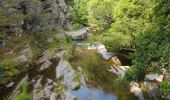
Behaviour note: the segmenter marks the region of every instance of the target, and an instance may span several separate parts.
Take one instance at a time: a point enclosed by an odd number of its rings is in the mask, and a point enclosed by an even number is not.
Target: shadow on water
[[[86,85],[88,86],[83,87],[76,91],[71,91],[72,94],[78,97],[78,100],[137,100],[137,98],[128,90],[130,90],[128,84],[126,83],[120,84],[117,86],[114,85],[114,83],[117,78],[117,76],[112,73],[109,72],[108,69],[111,66],[112,62],[103,60],[99,54],[94,50],[89,50],[83,49],[81,53],[75,52],[73,60],[71,62],[72,66],[76,67],[81,66],[85,75],[88,79],[87,81],[86,79]],[[89,99],[87,98],[94,97],[96,98]],[[81,51],[80,48],[77,50]],[[90,96],[93,95],[95,96]],[[99,98],[101,99],[98,99]]]

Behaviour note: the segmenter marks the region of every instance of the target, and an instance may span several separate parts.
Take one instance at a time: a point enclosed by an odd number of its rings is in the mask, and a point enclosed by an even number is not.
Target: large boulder
[[[31,18],[26,20],[26,28],[31,31],[35,32],[36,31],[46,31],[44,30],[53,31],[61,31],[63,29],[70,29],[71,27],[70,21],[71,21],[72,16],[69,9],[68,5],[65,2],[65,0],[42,0],[34,2],[32,1],[27,1],[25,2],[30,2],[25,4],[25,11],[28,15],[31,14],[37,14],[39,16],[41,13],[41,17],[36,18],[32,17]]]
[[[30,46],[29,46],[24,49],[18,52],[16,55],[20,55],[15,58],[14,57],[14,61],[18,64],[28,63],[32,61],[33,55],[33,53]]]
[[[154,82],[144,81],[144,86],[146,91],[149,95],[149,96],[155,100],[159,100],[157,99],[159,98],[161,93],[160,92],[159,85],[158,84]]]
[[[139,98],[139,100],[145,100],[141,89],[138,84],[139,83],[133,82],[130,83],[131,88],[130,86],[130,92],[135,93],[133,94]]]
[[[22,55],[17,57],[13,60],[18,64],[21,64],[29,62],[28,61],[27,57],[24,55]]]
[[[49,68],[52,63],[50,60],[50,58],[48,54],[48,51],[46,51],[42,53],[41,57],[36,60],[35,63],[37,66],[40,66],[39,71],[42,71],[48,68]]]
[[[44,99],[42,100],[46,99],[51,100],[56,100],[57,94],[55,92],[55,87],[57,86],[56,82],[50,79],[46,78],[45,78],[42,76],[38,76],[38,78],[37,76],[35,80],[35,77],[33,80],[35,81],[31,81],[33,82],[33,87],[32,92],[33,100],[39,100]]]
[[[15,20],[10,23],[11,26],[8,26],[8,28],[13,28],[13,31],[14,29],[16,35],[20,37],[21,35],[22,37],[23,33],[22,28],[26,29],[27,31],[34,32],[45,32],[43,31],[50,32],[63,31],[64,29],[69,30],[67,29],[71,29],[71,23],[72,15],[69,9],[69,7],[66,3],[65,0],[13,0],[9,2],[2,0],[0,0],[0,8],[4,10],[8,10],[9,14],[6,15],[10,16],[11,20]],[[20,19],[16,19],[15,17],[19,17],[20,18]],[[26,18],[23,18],[24,17],[23,16],[27,16]],[[20,17],[22,16],[23,17],[21,19]]]
[[[69,63],[65,60],[61,59],[56,69],[56,78],[58,79],[62,77],[65,78],[63,80],[63,84],[64,84],[69,88],[67,89],[72,89],[72,90],[76,88],[77,87],[79,87],[79,82],[76,82],[75,77],[75,70],[73,70],[72,66],[69,64],[71,63]]]

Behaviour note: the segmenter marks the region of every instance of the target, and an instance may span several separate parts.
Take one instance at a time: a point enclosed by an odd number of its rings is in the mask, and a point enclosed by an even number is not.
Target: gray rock
[[[61,100],[74,100],[76,97],[70,93],[69,92],[65,92],[61,94]]]
[[[169,96],[168,94],[167,99],[170,100],[170,95]]]
[[[83,28],[80,28],[82,29],[71,31],[65,32],[66,35],[70,36],[74,39],[77,40],[75,39],[82,40],[86,39],[88,34],[87,29]]]
[[[68,7],[65,2],[64,0],[45,0],[41,2],[40,1],[35,3],[31,1],[29,5],[26,5],[26,11],[29,15],[30,14],[34,13],[41,14],[42,18],[39,18],[40,21],[38,23],[34,22],[34,20],[32,19],[28,20],[27,29],[31,31],[42,31],[46,30],[51,31],[57,31],[63,29],[70,29],[71,25],[70,22],[71,18],[71,14]],[[35,26],[36,24],[36,28]]]
[[[77,87],[78,85],[79,87],[79,82],[76,82],[74,78],[75,78],[75,70],[73,70],[72,66],[65,60],[61,59],[56,69],[56,73],[58,73],[56,75],[57,79],[58,79],[63,76],[64,77],[63,81],[63,85],[64,83],[68,88],[69,89],[73,89]]]
[[[106,60],[108,60],[114,55],[110,52],[108,52],[104,45],[100,43],[98,43],[96,44],[88,45],[87,49],[93,49],[97,50],[97,52]]]
[[[15,89],[12,91],[7,99],[8,100],[14,100],[14,96],[15,98],[20,92],[20,85],[24,82],[28,82],[28,75],[26,75],[17,85]]]
[[[142,91],[139,87],[138,83],[134,82],[131,82],[130,85],[131,86],[130,89],[131,92],[135,94],[134,95],[138,97],[139,99],[140,100],[145,100],[144,96],[143,95]]]
[[[11,82],[7,84],[6,87],[9,88],[13,86],[14,84],[14,82]]]
[[[57,76],[56,74],[57,79],[61,77],[62,76],[69,74],[71,79],[75,78],[73,77],[72,77],[74,73],[74,70],[73,70],[71,65],[65,60],[61,59],[56,69]]]
[[[52,93],[50,97],[50,100],[57,100],[57,94],[56,93]]]
[[[154,98],[154,100],[158,100],[159,95],[160,97],[160,92],[158,84],[152,82],[146,81],[144,81],[144,85],[147,93],[148,93],[151,98]]]
[[[66,51],[67,50],[62,50],[58,52],[52,57],[55,58],[63,58]]]
[[[31,62],[32,58],[33,58],[33,54],[31,48],[29,47],[25,49],[20,51],[18,54],[19,55],[21,55],[15,58],[14,57],[14,62],[15,60],[17,64],[21,64]]]
[[[36,78],[36,80],[38,81],[34,82],[34,84],[32,92],[33,96],[33,100],[38,100],[45,99],[56,100],[56,98],[57,94],[55,92],[57,91],[54,91],[55,88],[57,84],[56,85],[55,81],[51,80],[52,79],[45,78],[42,76]],[[33,80],[35,80],[34,78]]]
[[[54,38],[50,37],[51,38],[47,38],[47,43],[51,43],[54,42]]]
[[[117,75],[121,78],[123,78],[125,74],[125,71],[131,67],[127,66],[113,66],[115,65],[111,66],[109,70],[108,71],[113,73]]]
[[[41,57],[37,60],[35,61],[36,65],[40,65],[40,67],[39,71],[42,71],[48,68],[49,68],[52,63],[50,60],[50,58],[48,54],[48,51],[44,51],[46,52],[43,52],[42,57]]]
[[[27,57],[24,55],[22,55],[14,59],[14,60],[17,64],[21,64],[29,62],[28,61]]]
[[[151,81],[155,80],[159,82],[163,82],[162,81],[164,77],[164,75],[152,74],[148,74],[145,76],[145,80],[147,80]]]
[[[33,53],[30,46],[29,47],[19,52],[19,54],[24,55],[25,55],[28,60],[29,58],[29,60],[33,58]]]
[[[0,8],[6,10],[7,10],[10,12],[9,16],[28,16],[29,18],[22,20],[24,19],[17,20],[10,24],[15,32],[15,35],[20,37],[24,35],[23,34],[22,25],[27,31],[34,32],[51,32],[51,31],[55,32],[66,29],[66,30],[71,29],[71,23],[72,15],[69,9],[69,7],[65,2],[65,0],[20,0],[8,2],[1,0],[0,4]]]

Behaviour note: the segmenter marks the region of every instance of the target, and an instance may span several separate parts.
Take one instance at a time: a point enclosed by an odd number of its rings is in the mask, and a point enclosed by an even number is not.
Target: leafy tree
[[[87,10],[87,4],[88,0],[74,0],[73,2],[72,0],[71,6],[71,10],[73,14],[73,20],[74,24],[80,24],[86,26],[87,24],[87,13],[88,15]]]
[[[155,3],[155,7],[152,9],[153,14],[153,18],[150,22],[152,23],[148,26],[148,28],[143,29],[138,37],[137,38],[136,36],[135,43],[137,46],[137,50],[133,55],[134,58],[133,63],[134,66],[126,73],[126,79],[131,80],[136,80],[143,79],[144,75],[148,72],[148,69],[153,69],[149,71],[150,72],[160,71],[160,67],[164,67],[168,72],[170,69],[170,57],[169,59],[170,53],[170,43],[167,41],[170,41],[170,35],[169,24],[170,26],[169,19],[169,10],[168,5],[170,4],[169,0],[165,0],[157,1],[155,0],[154,3]]]
[[[96,26],[102,28],[100,29],[104,29],[109,28],[113,21],[114,21],[112,17],[114,10],[115,4],[117,0],[90,0],[88,3],[88,21],[91,26]]]
[[[134,41],[137,36],[139,35],[140,31],[141,31],[150,25],[150,20],[153,13],[152,9],[153,9],[154,5],[155,6],[153,1],[148,0],[142,1],[144,0],[120,0],[115,7],[113,15],[114,23],[112,23],[112,26],[107,33],[108,34],[104,34],[104,41],[105,43],[105,39],[108,45],[109,43],[113,47],[129,46],[130,47],[135,45]],[[108,41],[107,39],[110,38],[112,39],[112,41]]]

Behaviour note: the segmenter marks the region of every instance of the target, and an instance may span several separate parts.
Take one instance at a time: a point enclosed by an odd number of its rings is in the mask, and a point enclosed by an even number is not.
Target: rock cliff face
[[[8,0],[8,2],[4,0],[0,0],[0,9],[6,9],[5,13],[6,12],[9,16],[8,15],[9,19],[13,20],[10,24],[9,26],[16,27],[20,27],[24,28],[28,31],[32,32],[47,31],[58,31],[64,29],[69,29],[71,25],[70,26],[71,14],[69,11],[69,8],[64,0]],[[18,17],[18,20],[15,19]]]
[[[69,9],[64,0],[39,0],[41,1],[33,2],[33,1],[26,5],[25,13],[29,15],[31,14],[34,16],[31,18],[26,20],[26,27],[28,30],[35,31],[58,31],[62,29],[69,29],[71,25],[70,26],[71,12],[70,14]]]

